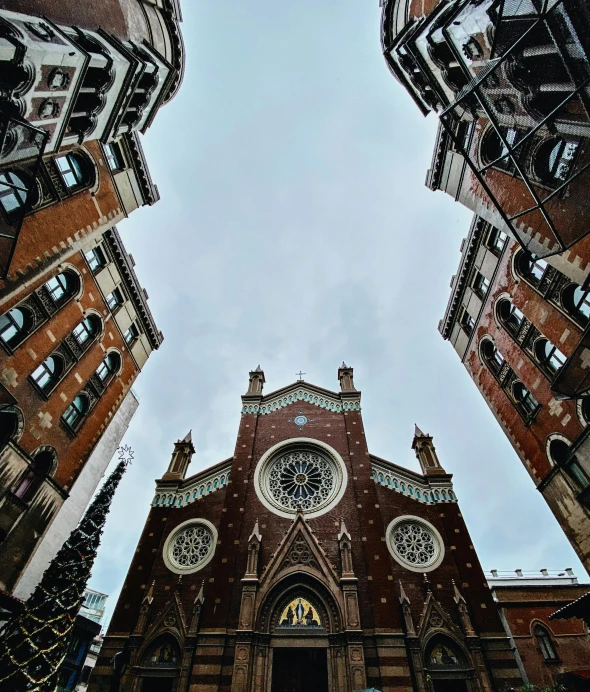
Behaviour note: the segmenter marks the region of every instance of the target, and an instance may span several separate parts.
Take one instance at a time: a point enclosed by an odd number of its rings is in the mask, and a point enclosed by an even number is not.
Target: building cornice
[[[434,477],[427,477],[370,454],[372,477],[375,483],[400,494],[404,495],[413,500],[424,504],[457,503],[457,498],[454,492],[450,473]]]
[[[152,505],[178,508],[199,500],[216,491],[226,487],[229,481],[233,458],[229,458],[182,481],[157,479],[155,495]]]
[[[469,233],[462,251],[462,255],[458,271],[454,278],[451,293],[443,319],[439,322],[439,330],[444,339],[448,339],[457,316],[458,307],[459,308],[471,274],[477,254],[478,248],[482,240],[484,232],[490,226],[485,220],[478,216],[474,216]]]
[[[302,381],[298,381],[264,396],[243,395],[242,400],[243,404],[242,409],[242,414],[253,414],[268,415],[287,406],[297,403],[308,403],[335,412],[359,411],[361,394],[359,391],[349,391],[336,393]]]
[[[130,155],[132,166],[137,178],[143,196],[146,204],[152,205],[159,201],[160,195],[157,186],[153,183],[141,142],[137,133],[134,131],[124,134],[122,138],[125,142],[128,151]]]
[[[151,346],[155,350],[159,348],[164,338],[162,332],[158,329],[153,316],[147,302],[147,297],[135,273],[132,261],[115,226],[104,233],[104,237],[106,241],[126,287],[129,293],[131,300],[142,323]]]

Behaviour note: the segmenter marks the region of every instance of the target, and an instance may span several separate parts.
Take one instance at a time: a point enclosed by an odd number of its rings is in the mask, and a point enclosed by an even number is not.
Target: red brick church
[[[190,435],[175,444],[169,468],[157,484],[156,493],[90,684],[90,691],[119,690],[126,692],[351,692],[373,687],[383,691],[466,692],[501,690],[522,685],[517,665],[459,507],[450,476],[439,463],[432,438],[416,428],[413,446],[423,471],[421,475],[370,454],[364,432],[359,393],[354,387],[353,370],[344,364],[338,371],[339,393],[300,381],[263,396],[264,374],[260,368],[250,373],[249,390],[242,398],[242,415],[233,456],[196,475],[186,476],[194,449]]]

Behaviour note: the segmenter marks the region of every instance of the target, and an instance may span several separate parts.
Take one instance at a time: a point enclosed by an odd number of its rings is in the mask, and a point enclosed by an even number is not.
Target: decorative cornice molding
[[[164,338],[162,333],[158,328],[147,302],[146,295],[135,273],[131,259],[116,228],[114,227],[103,234],[106,241],[128,290],[133,304],[140,319],[153,349],[158,349]]]
[[[448,339],[455,321],[458,309],[461,304],[464,293],[477,255],[477,251],[482,240],[485,231],[490,228],[489,223],[479,216],[475,215],[463,250],[459,268],[454,280],[451,293],[444,316],[439,325],[439,330],[444,339]]]
[[[169,507],[179,508],[203,498],[212,493],[225,487],[229,483],[232,458],[185,480],[182,484],[172,481],[157,481],[155,497],[152,502],[152,506]]]
[[[318,388],[312,385],[297,383],[283,389],[260,398],[259,403],[249,403],[247,398],[243,397],[242,414],[251,414],[267,415],[296,403],[308,403],[335,412],[360,411],[360,392],[347,392],[343,395]]]
[[[409,470],[402,469],[384,460],[377,460],[371,456],[372,477],[375,483],[401,494],[423,504],[456,503],[457,500],[450,477],[437,477],[435,483],[431,482],[424,477]]]
[[[126,145],[143,196],[147,204],[151,206],[160,200],[160,195],[157,186],[153,183],[149,169],[138,134],[134,131],[124,134],[122,138]]]

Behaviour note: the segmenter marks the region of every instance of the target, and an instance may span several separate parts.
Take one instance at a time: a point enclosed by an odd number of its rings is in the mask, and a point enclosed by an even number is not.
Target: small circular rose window
[[[388,544],[391,555],[401,564],[414,571],[429,571],[439,565],[444,555],[444,550],[440,535],[433,526],[424,521],[414,517],[401,517],[393,521],[388,528]]]
[[[208,563],[213,555],[217,538],[217,532],[211,523],[205,520],[190,520],[181,525],[168,537],[164,549],[164,559],[169,569],[177,573],[182,573],[198,571]]]

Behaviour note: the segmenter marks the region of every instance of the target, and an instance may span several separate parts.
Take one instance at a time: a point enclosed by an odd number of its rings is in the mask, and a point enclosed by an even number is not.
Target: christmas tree
[[[45,572],[39,584],[26,602],[21,613],[9,620],[0,636],[0,692],[52,692],[56,689],[58,672],[68,650],[76,617],[84,598],[84,591],[90,576],[105,523],[115,491],[134,454],[128,446],[119,449],[119,463],[94,499],[77,527],[71,534]]]

